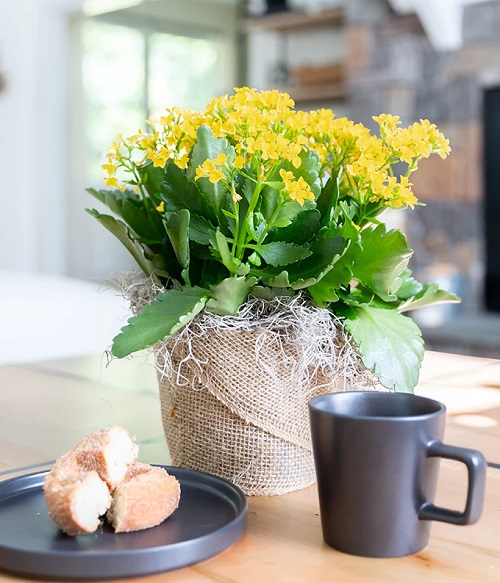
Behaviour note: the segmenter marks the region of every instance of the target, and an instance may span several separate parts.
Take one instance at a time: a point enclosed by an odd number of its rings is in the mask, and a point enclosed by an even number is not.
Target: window
[[[85,163],[85,173],[90,184],[98,184],[102,177],[100,166],[112,140],[120,133],[125,135],[135,133],[149,117],[159,117],[166,107],[177,105],[194,109],[203,108],[217,93],[220,85],[218,69],[219,43],[213,40],[146,31],[88,19],[82,26],[82,75],[85,110],[87,151]]]

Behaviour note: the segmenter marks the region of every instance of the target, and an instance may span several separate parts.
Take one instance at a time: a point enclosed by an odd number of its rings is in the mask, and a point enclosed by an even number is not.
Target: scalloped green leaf
[[[165,212],[174,212],[184,209],[189,210],[192,215],[197,215],[203,217],[213,224],[217,224],[217,215],[215,210],[206,197],[199,188],[197,182],[189,180],[186,171],[180,168],[175,163],[169,163],[166,168],[164,181],[161,186],[161,198],[165,204]]]
[[[142,180],[145,188],[149,195],[154,201],[156,206],[160,203],[161,199],[160,195],[162,182],[165,180],[165,172],[164,168],[158,166],[154,166],[153,162],[147,160],[143,165],[138,167],[137,169]]]
[[[412,276],[412,271],[409,269],[405,269],[400,276],[402,283],[396,294],[399,300],[407,300],[415,296],[422,291],[423,285],[414,278]]]
[[[112,216],[99,213],[96,209],[86,209],[88,213],[92,216],[119,240],[130,253],[142,271],[149,277],[153,272],[156,265],[145,257],[144,249],[137,239],[137,235],[131,231],[125,223],[116,219]]]
[[[316,243],[310,247],[312,255],[296,263],[292,264],[285,270],[281,270],[277,267],[269,266],[261,270],[254,269],[249,272],[259,278],[264,283],[272,287],[290,287],[296,290],[303,289],[313,285],[322,279],[329,270],[331,270],[334,264],[343,253],[347,244],[342,237],[328,238],[324,237],[320,237]]]
[[[270,301],[278,297],[293,297],[295,294],[294,290],[288,287],[279,288],[275,287],[274,288],[255,285],[250,292],[252,296]]]
[[[298,212],[287,225],[280,228],[275,228],[271,230],[266,238],[266,242],[281,241],[293,242],[298,245],[306,243],[313,239],[318,230],[321,217],[320,212],[314,209]]]
[[[89,188],[86,190],[98,200],[109,208],[112,212],[123,220],[145,244],[160,243],[164,236],[164,232],[161,217],[154,209],[148,213],[145,203],[141,197],[129,190],[99,190]]]
[[[189,239],[201,245],[208,246],[215,237],[215,233],[216,231],[212,223],[202,216],[191,214],[189,229]]]
[[[413,320],[393,310],[377,308],[363,305],[353,307],[357,318],[344,320],[344,326],[358,344],[363,362],[367,368],[373,370],[384,387],[401,392],[412,393],[418,381],[420,368],[424,353],[424,344],[420,330]]]
[[[241,277],[230,277],[225,279],[218,284],[211,287],[211,296],[206,305],[207,310],[222,316],[229,315],[236,316],[241,306],[247,299],[250,291],[256,282],[256,278],[240,276]]]
[[[279,193],[277,189],[271,187],[266,184],[261,191],[259,209],[266,221],[268,223],[278,207]],[[244,184],[244,191],[246,199],[250,201],[253,194],[254,185],[248,181]]]
[[[354,253],[353,276],[386,301],[396,300],[396,294],[402,283],[401,274],[406,270],[412,251],[408,246],[405,236],[400,231],[395,229],[388,231],[383,223],[374,228],[370,227],[361,231],[361,249]]]
[[[342,287],[348,285],[352,278],[352,269],[353,259],[347,252],[336,261],[331,269],[315,284],[308,288],[311,295],[319,307],[324,307],[327,303],[338,301],[339,297],[337,292]]]
[[[122,358],[135,352],[149,347],[168,338],[192,319],[203,309],[209,297],[208,290],[201,288],[192,288],[188,287],[181,290],[175,289],[159,294],[155,300],[146,306],[135,316],[129,319],[127,324],[113,340],[112,354],[118,358]]]
[[[317,201],[317,208],[321,215],[321,221],[323,225],[329,225],[334,217],[334,210],[336,207],[338,202],[339,196],[338,177],[334,176],[331,176],[322,189]]]
[[[269,264],[275,266],[282,266],[291,264],[310,256],[312,252],[309,248],[282,241],[278,241],[260,245],[254,247],[261,257]]]
[[[181,276],[186,284],[190,285],[189,271],[190,259],[189,234],[190,216],[188,209],[182,209],[177,212],[167,213],[165,219],[165,227],[177,259],[182,269]]]
[[[456,294],[440,289],[438,283],[425,283],[422,287],[421,291],[409,299],[398,307],[398,311],[401,313],[440,303],[460,303],[460,299]]]

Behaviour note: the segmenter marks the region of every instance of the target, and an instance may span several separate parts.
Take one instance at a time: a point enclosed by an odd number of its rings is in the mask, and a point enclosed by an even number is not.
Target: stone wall
[[[436,156],[422,162],[418,171],[412,177],[416,196],[428,206],[406,211],[404,228],[415,251],[411,266],[420,279],[437,279],[462,296],[461,312],[477,312],[483,309],[482,291],[484,266],[483,240],[482,101],[484,88],[500,85],[500,2],[487,1],[467,7],[464,16],[464,45],[459,51],[442,53],[433,50],[416,15],[395,15],[386,0],[350,0],[347,4],[348,27],[347,31],[348,63],[350,94],[350,114],[353,119],[376,129],[371,116],[384,112],[400,115],[404,125],[425,117],[436,124],[450,140],[452,154],[444,161]]]

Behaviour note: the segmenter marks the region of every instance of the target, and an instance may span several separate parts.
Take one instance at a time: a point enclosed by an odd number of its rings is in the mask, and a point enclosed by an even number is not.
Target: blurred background
[[[431,307],[415,315],[430,349],[500,357],[500,3],[496,0],[83,0],[2,0],[0,7],[0,278],[0,362],[95,352],[105,348],[129,314],[119,295],[98,285],[105,277],[133,266],[133,262],[117,241],[83,210],[97,203],[85,191],[86,186],[103,187],[101,164],[112,140],[120,133],[133,133],[168,106],[201,108],[215,96],[242,85],[287,90],[301,109],[326,108],[375,129],[371,116],[384,112],[399,115],[405,125],[424,117],[436,124],[451,141],[452,154],[444,161],[437,157],[423,162],[413,179],[416,196],[427,205],[386,217],[405,232],[415,253],[410,265],[420,281],[434,281],[462,296],[462,304]]]

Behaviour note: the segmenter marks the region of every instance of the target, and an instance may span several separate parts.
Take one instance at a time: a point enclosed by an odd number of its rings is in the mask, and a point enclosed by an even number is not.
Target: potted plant
[[[215,99],[201,112],[171,108],[157,122],[149,121],[150,130],[114,142],[105,163],[107,190],[88,190],[116,216],[88,211],[126,246],[142,271],[145,280],[126,289],[135,314],[113,341],[112,354],[120,358],[150,346],[156,350],[161,382],[162,410],[166,433],[175,463],[212,471],[239,483],[249,493],[278,493],[306,485],[314,479],[305,402],[314,392],[332,390],[338,379],[349,377],[351,386],[368,383],[370,370],[386,388],[410,393],[416,384],[424,350],[420,329],[405,312],[434,303],[459,300],[433,283],[418,283],[407,266],[412,252],[402,231],[387,228],[380,215],[387,209],[404,209],[419,204],[411,189],[410,179],[420,160],[435,153],[444,158],[450,151],[448,140],[426,119],[402,129],[398,117],[384,114],[374,118],[380,128],[379,136],[345,118],[336,118],[330,110],[298,112],[288,94],[244,88]],[[284,450],[268,454],[261,446],[275,438],[285,442]],[[297,482],[286,467],[277,467],[288,455],[300,475]],[[263,485],[267,466],[271,479],[285,475],[285,485]],[[238,424],[265,433],[240,437]],[[244,460],[235,465],[232,449],[243,452]],[[217,435],[211,436],[200,421],[204,416]],[[187,442],[194,442],[195,454],[185,452]],[[228,418],[221,422],[220,405]],[[217,457],[211,466],[202,461]]]

